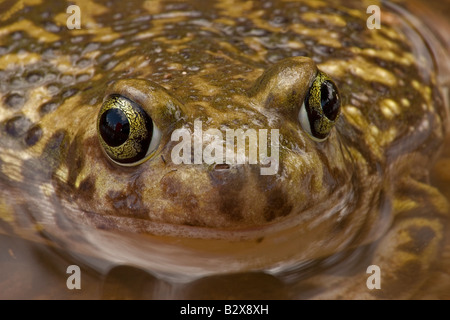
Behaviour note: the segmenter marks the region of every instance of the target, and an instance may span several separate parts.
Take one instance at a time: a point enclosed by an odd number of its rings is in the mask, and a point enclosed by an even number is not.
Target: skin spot
[[[51,83],[53,84],[50,84],[46,87],[49,94],[53,96],[57,94],[58,92],[59,94],[60,88],[58,84]]]
[[[38,125],[32,127],[28,130],[24,140],[25,142],[28,146],[32,146],[36,144],[41,138],[43,134],[42,128]]]
[[[87,59],[81,59],[76,62],[76,67],[79,68],[83,69],[84,68],[88,67],[91,63],[91,61]]]
[[[161,180],[160,184],[162,189],[165,194],[166,195],[171,198],[175,198],[182,190],[181,189],[180,183],[178,180],[168,176],[164,176]]]
[[[50,21],[45,21],[43,25],[44,25],[44,29],[49,32],[54,33],[58,33],[60,32],[62,28],[59,26]]]
[[[318,153],[317,153],[320,159],[320,164],[321,162],[323,170],[322,179],[322,185],[325,186],[329,186],[329,190],[332,191],[339,186],[339,185],[344,183],[344,181],[338,181],[340,180],[344,180],[345,175],[338,170],[333,168],[330,164],[329,160],[325,153],[321,150],[318,149]],[[311,180],[312,182],[316,179],[312,178]]]
[[[117,216],[131,216],[131,217],[144,219],[148,217],[148,214],[142,203],[141,195],[137,189],[131,185],[129,185],[124,192],[109,191],[106,197],[106,199],[114,210],[109,214]]]
[[[69,88],[69,89],[63,92],[62,94],[62,98],[64,99],[74,96],[79,90],[75,88]]]
[[[276,218],[285,216],[289,215],[292,210],[293,206],[288,202],[288,198],[286,194],[282,190],[282,189],[277,187],[268,193],[266,197],[266,206],[264,210],[264,216],[266,221],[270,222]]]
[[[42,73],[37,71],[34,71],[27,74],[26,79],[27,82],[33,84],[35,84],[39,82],[43,79],[43,75]]]
[[[64,84],[69,84],[73,82],[74,78],[72,75],[65,74],[60,77],[60,81]]]
[[[12,137],[16,138],[21,136],[25,134],[32,124],[32,123],[29,119],[22,115],[11,118],[4,123],[6,133]]]
[[[220,193],[221,197],[221,201],[220,206],[219,208],[222,214],[227,216],[228,217],[233,221],[237,221],[242,220],[242,204],[236,201],[236,197],[239,195],[235,193],[228,194],[226,193]]]
[[[80,184],[78,190],[77,188],[76,196],[77,198],[81,198],[88,201],[92,200],[95,193],[95,179],[90,176],[89,176],[83,180]]]
[[[52,112],[58,108],[60,104],[60,102],[55,101],[51,101],[46,103],[45,103],[39,107],[39,113],[41,116],[41,117]]]
[[[410,227],[408,230],[411,238],[410,242],[400,245],[397,249],[418,255],[424,252],[431,240],[435,239],[436,233],[432,228],[428,227]]]
[[[76,81],[79,83],[80,82],[85,82],[87,81],[92,77],[88,74],[81,74],[76,77]]]
[[[84,166],[84,161],[83,152],[81,148],[81,139],[78,135],[70,145],[67,153],[66,162],[69,172],[68,180],[68,184],[72,186],[74,185],[77,178]]]
[[[67,139],[67,133],[62,130],[57,131],[51,136],[43,150],[41,157],[38,161],[42,169],[44,169],[46,174],[51,174],[56,171],[60,164],[64,156],[67,152],[68,147],[69,147]]]
[[[198,200],[196,196],[189,190],[190,189],[176,178],[169,175],[162,178],[160,184],[164,195],[171,199],[175,203],[182,206],[190,212],[194,212],[198,207]]]
[[[231,171],[227,170],[212,170],[210,173],[210,180],[215,187],[218,188],[218,192],[220,197],[219,209],[220,213],[227,217],[233,221],[238,221],[243,219],[242,211],[242,204],[240,201],[241,192],[245,183],[244,177],[238,172]]]
[[[18,93],[13,93],[6,96],[4,102],[5,100],[5,105],[12,109],[20,109],[24,104],[26,100],[24,96]]]
[[[67,134],[65,130],[58,130],[50,137],[43,149],[39,158],[31,158],[23,162],[22,169],[22,175],[29,181],[44,181],[50,179],[58,169],[64,156],[66,155],[68,147]]]
[[[20,31],[15,31],[10,34],[11,39],[16,41],[21,39],[24,38],[24,32]]]

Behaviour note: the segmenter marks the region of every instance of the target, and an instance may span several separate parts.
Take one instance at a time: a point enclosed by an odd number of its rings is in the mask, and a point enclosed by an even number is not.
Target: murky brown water
[[[292,297],[294,288],[274,276],[258,272],[237,274],[226,276],[214,276],[201,279],[188,284],[178,284],[170,283],[131,266],[118,266],[112,269],[106,274],[102,274],[82,264],[57,250],[53,249],[52,245],[27,239],[12,237],[0,234],[0,299],[173,299],[287,299]],[[449,55],[450,41],[448,35],[450,25],[443,14],[450,11],[450,1],[421,2],[409,3],[410,11],[420,13],[428,24],[434,26],[440,39],[444,43],[443,50],[436,53],[443,69],[450,68],[444,57]],[[431,271],[431,277],[413,298],[418,299],[450,299],[450,224],[448,224],[441,262]],[[432,172],[432,181],[450,201],[450,131],[442,154]],[[79,265],[81,269],[81,290],[68,290],[65,282],[69,276],[66,272],[68,265]],[[450,72],[443,72],[441,78],[442,83],[450,87]],[[448,100],[448,90],[446,96]],[[307,290],[311,288],[301,288]]]

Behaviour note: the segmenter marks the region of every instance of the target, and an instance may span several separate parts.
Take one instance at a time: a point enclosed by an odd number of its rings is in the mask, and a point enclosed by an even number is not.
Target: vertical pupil
[[[109,109],[102,114],[100,121],[100,133],[104,141],[110,146],[114,147],[118,146],[122,144],[128,139],[130,131],[130,127],[129,122],[125,114],[122,110],[115,108]]]
[[[321,85],[321,103],[322,109],[325,115],[329,120],[334,121],[339,113],[340,105],[340,100],[335,87],[334,83],[326,79]]]

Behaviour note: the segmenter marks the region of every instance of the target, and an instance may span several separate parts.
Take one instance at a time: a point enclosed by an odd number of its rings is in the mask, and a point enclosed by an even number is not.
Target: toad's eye
[[[133,166],[141,163],[148,159],[153,155],[157,148],[161,139],[161,133],[147,113],[138,104],[123,96],[114,94],[108,97],[103,104],[99,112],[97,122],[97,129],[99,141],[107,156],[114,162],[120,165],[127,166]]]
[[[336,85],[325,73],[318,71],[317,75],[309,89],[299,113],[299,120],[302,127],[313,140],[322,141],[326,139],[337,120],[340,113],[340,97]]]

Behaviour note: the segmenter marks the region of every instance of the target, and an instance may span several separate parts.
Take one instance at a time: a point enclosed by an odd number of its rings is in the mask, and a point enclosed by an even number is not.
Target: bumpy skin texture
[[[349,286],[323,295],[350,297],[397,297],[399,287],[408,283],[407,292],[418,286],[437,254],[442,236],[442,217],[447,211],[446,204],[438,192],[428,185],[428,169],[436,156],[444,134],[444,111],[430,66],[418,64],[407,35],[401,32],[406,23],[386,8],[384,25],[379,31],[366,28],[366,7],[358,1],[289,1],[285,2],[197,1],[173,2],[163,1],[115,3],[104,1],[80,2],[82,25],[80,31],[65,28],[67,3],[61,0],[50,6],[43,1],[0,3],[6,13],[0,19],[0,187],[0,226],[7,232],[16,232],[10,227],[28,215],[44,230],[54,224],[71,241],[84,241],[73,226],[90,226],[97,229],[194,239],[226,239],[251,241],[258,247],[271,232],[296,227],[288,259],[302,261],[324,257],[378,240],[372,260],[381,264],[388,280],[383,291],[370,292],[365,288]],[[195,119],[202,120],[203,129],[278,129],[280,134],[280,164],[276,175],[262,176],[259,165],[177,165],[172,162],[171,150],[177,144],[169,139],[174,129],[185,128],[193,132]],[[163,135],[158,149],[149,160],[135,167],[122,167],[111,162],[102,150],[97,131],[97,115],[102,103],[111,94],[120,94],[139,104],[151,117]],[[325,142],[312,141],[299,124],[298,113],[318,69],[324,71],[338,86],[342,100],[342,113]],[[283,260],[281,255],[266,261],[269,266]],[[248,267],[264,268],[264,263],[251,262]],[[404,273],[417,275],[404,279]],[[335,283],[327,278],[322,283]]]

